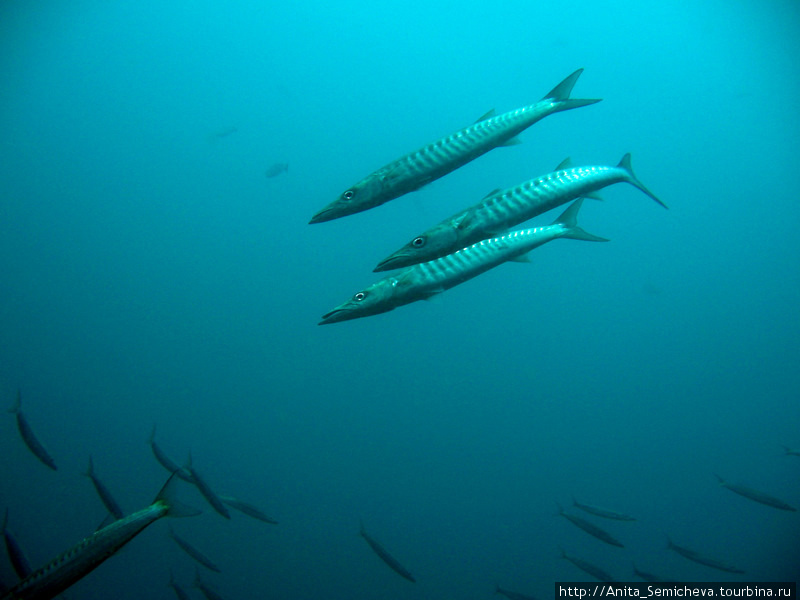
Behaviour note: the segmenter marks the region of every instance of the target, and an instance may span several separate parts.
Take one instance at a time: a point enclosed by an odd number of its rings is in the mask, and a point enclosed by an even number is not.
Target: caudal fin
[[[558,111],[568,110],[596,103],[602,99],[571,99],[569,96],[578,78],[583,71],[582,68],[572,73],[541,99],[544,100],[553,100],[560,104]]]
[[[172,473],[154,500],[153,504],[160,502],[167,508],[166,516],[171,517],[178,518],[195,516],[200,515],[202,511],[187,505],[177,500],[175,489],[176,483],[179,479],[176,473]]]
[[[565,227],[565,231],[561,237],[578,240],[600,242],[606,242],[610,240],[588,233],[577,225],[577,215],[582,205],[583,198],[579,198],[570,205],[553,223],[553,225],[559,224]]]
[[[667,210],[669,208],[637,178],[632,169],[631,160],[631,153],[626,153],[622,158],[618,164],[617,167],[627,172],[628,178],[628,182],[651,198]]]

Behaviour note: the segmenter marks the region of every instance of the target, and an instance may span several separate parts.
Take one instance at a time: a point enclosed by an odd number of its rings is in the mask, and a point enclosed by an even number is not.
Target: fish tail
[[[664,208],[667,209],[669,208],[637,178],[632,169],[631,160],[631,153],[626,153],[622,158],[616,167],[625,170],[629,178],[628,182],[651,198]]]
[[[577,225],[577,215],[582,205],[583,198],[579,198],[568,207],[553,223],[553,225],[559,224],[563,226],[566,230],[562,237],[579,240],[599,242],[606,242],[610,240],[588,233]]]
[[[600,99],[571,99],[569,96],[578,78],[583,71],[581,68],[572,73],[541,99],[544,100],[552,100],[559,103],[559,111],[567,110],[593,104],[602,100]]]
[[[202,511],[178,501],[175,494],[175,482],[179,479],[174,472],[170,476],[155,498],[153,503],[160,503],[166,507],[167,511],[165,516],[177,518],[196,516],[202,513]]]
[[[21,393],[18,388],[16,396],[15,401],[12,407],[8,409],[8,413],[17,414],[21,411]]]

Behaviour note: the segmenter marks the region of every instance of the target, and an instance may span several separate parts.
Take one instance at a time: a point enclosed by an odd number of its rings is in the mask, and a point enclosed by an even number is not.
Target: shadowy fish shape
[[[394,571],[406,579],[412,582],[417,582],[410,572],[406,569],[391,555],[384,549],[382,545],[370,536],[365,529],[363,523],[360,524],[360,534],[376,554]]]
[[[508,590],[504,589],[497,585],[494,593],[505,596],[511,600],[537,600],[532,596],[531,596]]]
[[[347,301],[322,316],[321,325],[369,316],[390,311],[400,306],[421,300],[425,300],[510,260],[524,261],[522,255],[552,240],[563,238],[591,241],[609,241],[586,232],[577,225],[577,215],[582,202],[579,198],[552,225],[529,229],[513,231],[496,238],[484,240],[454,253],[431,261],[414,265],[396,274],[388,276],[358,292]]]
[[[596,538],[610,545],[618,547],[624,547],[622,543],[617,540],[607,532],[594,524],[578,516],[569,514],[565,512],[562,506],[558,503],[558,515],[564,517],[576,526]]]
[[[185,540],[176,534],[173,529],[169,526],[169,535],[184,552],[197,562],[212,571],[217,572],[221,572],[219,568],[207,557],[201,552],[195,548]]]
[[[800,450],[789,447],[790,446],[781,445],[781,446],[784,450],[785,455],[790,456],[800,456]]]
[[[192,465],[192,459],[190,454],[187,463],[184,468],[189,474],[193,483],[215,511],[226,519],[230,519],[230,514],[218,495],[213,491]]]
[[[612,576],[599,567],[578,557],[568,555],[562,548],[561,551],[561,558],[566,559],[578,568],[602,582],[611,583],[615,583],[616,581]]]
[[[632,170],[630,153],[624,155],[617,166],[598,166],[570,167],[568,159],[562,162],[555,171],[508,189],[491,192],[479,202],[430,228],[381,261],[373,271],[382,271],[403,267],[444,256],[483,239],[502,234],[512,227],[579,197],[590,197],[598,199],[595,192],[609,185],[625,182],[635,186],[666,208],[636,177]]]
[[[632,563],[633,569],[633,574],[638,577],[645,581],[656,583],[669,583],[670,581],[651,573],[642,571],[637,568],[635,564]]]
[[[369,175],[342,193],[339,198],[314,215],[309,223],[317,223],[336,219],[375,207],[415,190],[455,170],[498,146],[513,145],[519,142],[516,136],[535,123],[550,114],[596,103],[599,99],[570,99],[569,95],[583,69],[579,69],[566,78],[537,103],[496,116],[493,109],[473,124],[393,161]]]
[[[726,564],[716,559],[702,555],[688,548],[676,545],[668,537],[668,543],[667,548],[672,550],[691,561],[725,572],[742,574],[744,571],[734,566]]]
[[[220,500],[224,503],[241,512],[246,515],[269,524],[278,524],[277,521],[269,517],[260,510],[251,504],[242,501],[232,496],[219,495]]]
[[[636,521],[636,518],[630,516],[625,514],[610,510],[590,505],[585,504],[578,502],[573,496],[573,506],[574,506],[590,514],[604,518],[613,520],[626,521]]]
[[[202,580],[200,576],[199,571],[196,571],[195,579],[193,584],[195,588],[199,589],[202,594],[204,595],[207,600],[224,600],[223,597],[211,588]]]
[[[2,527],[2,531],[7,552],[13,568],[19,578],[23,580],[29,576],[33,572],[33,568],[16,539],[7,528],[8,520],[8,507],[6,509]]]
[[[109,513],[117,520],[123,518],[124,514],[120,506],[113,497],[108,489],[105,485],[96,475],[94,471],[92,457],[90,456],[87,470],[85,476],[89,477],[103,504]]]
[[[190,483],[193,483],[191,476],[183,467],[181,467],[171,460],[155,442],[156,425],[154,423],[148,442],[155,457],[160,464],[170,473],[174,473],[181,479]]]
[[[268,178],[273,178],[278,176],[284,173],[288,173],[288,163],[276,163],[269,166],[265,171],[265,176]]]
[[[798,510],[782,500],[755,489],[739,484],[726,482],[720,476],[715,474],[721,486],[726,488],[739,495],[759,503],[782,510],[795,512]]]
[[[58,470],[53,459],[39,440],[34,433],[21,410],[21,394],[18,389],[15,403],[9,411],[16,415],[17,426],[20,434],[24,442],[31,452],[45,465],[53,470]]]
[[[173,475],[167,481],[151,505],[124,518],[116,521],[82,540],[74,546],[31,574],[8,591],[0,600],[43,600],[53,598],[91,572],[150,525],[163,517],[185,517],[198,515],[199,511],[182,504],[174,498],[174,482],[177,478]]]
[[[190,596],[184,589],[180,587],[174,579],[172,572],[170,570],[170,579],[167,585],[172,588],[178,599],[179,600],[190,600]]]

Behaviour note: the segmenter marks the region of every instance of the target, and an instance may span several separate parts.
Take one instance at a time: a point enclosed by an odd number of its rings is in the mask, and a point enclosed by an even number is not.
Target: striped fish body
[[[618,183],[630,183],[664,206],[634,175],[628,152],[617,166],[589,166],[561,169],[530,180],[517,186],[489,194],[475,205],[443,221],[415,238],[403,247],[379,263],[375,270],[379,271],[398,268],[444,256],[459,249],[499,233],[579,197],[590,196],[602,188]]]
[[[399,306],[426,299],[453,287],[509,260],[513,260],[547,242],[562,237],[592,241],[607,241],[603,238],[588,234],[577,226],[576,217],[582,201],[578,200],[567,209],[555,223],[547,226],[510,232],[495,238],[484,240],[446,256],[424,263],[414,265],[393,276],[388,276],[356,294],[349,300],[323,316],[320,324],[327,324],[387,312]]]
[[[159,500],[148,507],[120,520],[115,521],[110,525],[94,533],[43,567],[35,571],[28,577],[12,588],[1,600],[43,600],[55,597],[97,567],[121,548],[152,523],[167,514],[168,506]]]
[[[517,135],[544,117],[554,113],[595,103],[600,100],[586,100],[570,99],[569,95],[582,69],[569,76],[539,102],[496,116],[488,116],[467,127],[427,145],[384,166],[349,188],[335,201],[316,214],[309,222],[314,223],[331,220],[373,208],[419,188],[462,166],[494,148],[511,143]]]

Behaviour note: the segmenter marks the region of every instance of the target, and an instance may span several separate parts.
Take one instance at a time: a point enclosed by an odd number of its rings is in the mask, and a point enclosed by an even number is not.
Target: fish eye
[[[412,241],[412,246],[416,248],[421,248],[425,245],[426,241],[426,237],[421,236],[416,238]]]
[[[342,197],[346,200],[351,200],[354,196],[354,191],[352,190],[347,190],[347,191],[343,193]]]
[[[358,292],[353,296],[353,300],[359,302],[363,301],[366,297],[366,294],[363,292]]]

